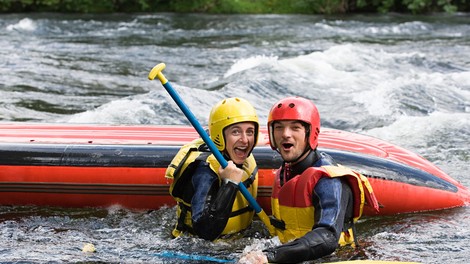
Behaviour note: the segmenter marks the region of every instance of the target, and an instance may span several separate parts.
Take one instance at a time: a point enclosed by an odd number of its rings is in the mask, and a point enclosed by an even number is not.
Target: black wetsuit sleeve
[[[220,236],[226,225],[230,216],[234,201],[239,187],[234,183],[230,182],[219,185],[219,180],[217,174],[210,169],[207,163],[201,162],[192,178],[192,182],[195,192],[193,196],[191,204],[192,212],[192,218],[193,232],[200,237],[209,240],[213,240]]]
[[[337,247],[337,240],[332,232],[325,228],[317,228],[309,232],[302,237],[272,249],[265,250],[265,254],[267,255],[269,263],[296,263],[309,260],[313,260],[331,254]]]
[[[334,252],[338,246],[339,238],[344,225],[345,217],[349,218],[350,207],[352,206],[352,193],[350,187],[339,179],[323,178],[318,182],[312,199],[315,207],[315,216],[316,222],[311,231],[306,234],[302,237],[277,247],[270,249],[264,251],[267,256],[270,263],[296,263],[304,261],[317,259],[330,254]]]

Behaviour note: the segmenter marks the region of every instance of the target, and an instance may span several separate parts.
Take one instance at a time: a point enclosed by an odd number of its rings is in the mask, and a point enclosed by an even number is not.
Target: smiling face
[[[252,122],[241,122],[229,126],[224,129],[225,147],[225,151],[231,159],[235,164],[243,164],[246,159],[249,155],[254,146],[255,142],[255,124]]]
[[[284,160],[284,161],[289,162],[296,161],[303,154],[307,146],[306,135],[306,129],[304,125],[300,122],[295,120],[285,120],[281,121],[275,121],[273,124],[273,135],[276,147]]]

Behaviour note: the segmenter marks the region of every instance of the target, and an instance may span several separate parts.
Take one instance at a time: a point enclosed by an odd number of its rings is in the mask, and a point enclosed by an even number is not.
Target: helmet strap
[[[304,150],[300,156],[298,158],[291,162],[289,163],[293,164],[297,163],[301,158],[306,156],[305,154],[311,150],[309,137],[310,135],[310,125],[304,122],[302,122],[304,126],[306,131],[305,136],[306,146]]]

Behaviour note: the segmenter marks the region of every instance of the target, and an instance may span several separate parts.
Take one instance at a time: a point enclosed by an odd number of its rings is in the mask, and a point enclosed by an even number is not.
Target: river
[[[147,76],[152,67],[161,62],[166,63],[165,74],[201,123],[206,125],[210,107],[222,98],[236,96],[244,97],[254,104],[262,123],[266,123],[268,110],[275,101],[288,95],[301,95],[312,99],[318,106],[322,119],[322,126],[375,136],[415,152],[433,162],[455,179],[470,187],[469,163],[470,155],[470,15],[464,14],[424,16],[390,15],[318,16],[294,15],[215,15],[193,14],[112,14],[108,15],[42,14],[0,14],[0,122],[94,123],[107,124],[190,124],[157,81],[149,82]],[[135,212],[119,208],[88,208],[84,209],[1,206],[0,211],[0,263],[57,263],[70,262],[93,263],[160,263],[203,262],[158,255],[163,251],[236,260],[244,250],[265,248],[278,242],[267,237],[259,222],[255,222],[243,238],[213,243],[190,237],[170,239],[170,231],[175,220],[173,207],[146,212]],[[358,225],[361,250],[338,252],[315,263],[357,258],[408,261],[419,261],[423,263],[466,263],[470,254],[470,206],[446,210],[382,217],[363,218]],[[81,252],[84,243],[92,243],[98,250],[94,253]]]

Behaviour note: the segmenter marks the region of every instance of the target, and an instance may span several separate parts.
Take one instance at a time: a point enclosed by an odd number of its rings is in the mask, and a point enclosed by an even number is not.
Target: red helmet
[[[268,129],[271,148],[275,150],[276,149],[274,141],[273,130],[273,121],[290,120],[298,120],[308,124],[310,126],[307,134],[310,147],[314,150],[318,144],[318,137],[320,130],[320,116],[317,108],[313,102],[307,99],[300,97],[288,97],[281,100],[274,104],[269,113],[268,120]]]

